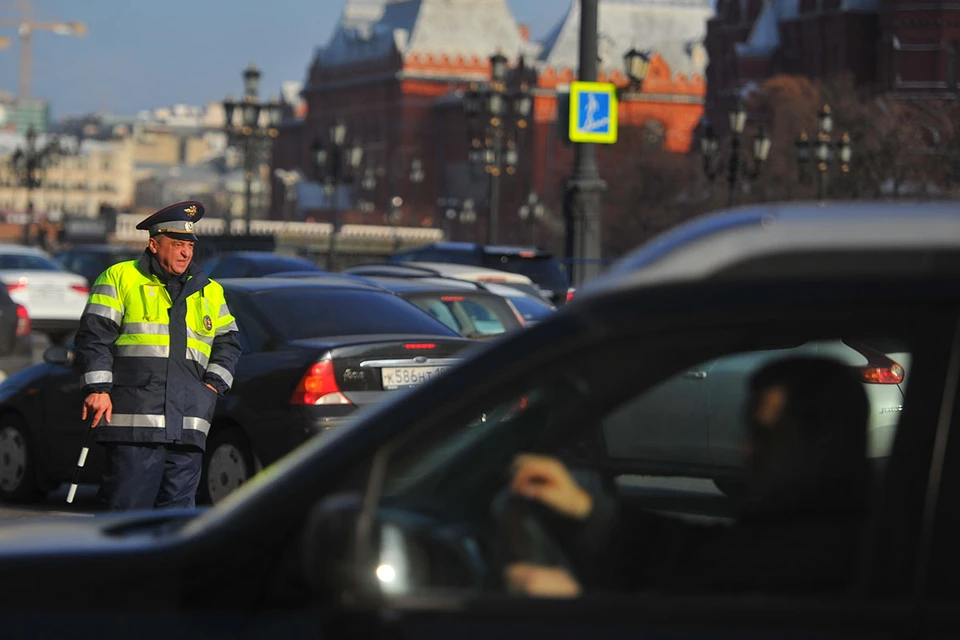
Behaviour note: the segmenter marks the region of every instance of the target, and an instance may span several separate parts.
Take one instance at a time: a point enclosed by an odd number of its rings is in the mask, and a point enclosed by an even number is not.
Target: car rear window
[[[259,292],[252,297],[258,308],[285,338],[292,340],[348,335],[402,334],[456,336],[456,332],[404,300],[389,293],[343,289],[298,287],[286,289]]]
[[[480,296],[468,294],[428,294],[418,293],[405,296],[412,303],[461,335],[475,338],[499,335],[510,329],[522,326],[509,308],[502,300],[489,296]]]
[[[491,268],[527,276],[541,287],[553,290],[561,290],[568,287],[567,280],[558,262],[555,258],[547,256],[539,257],[523,257],[519,255],[493,254],[485,254],[485,266]]]
[[[554,309],[548,305],[530,297],[522,296],[508,298],[510,301],[526,321],[542,321],[554,313]]]
[[[53,271],[64,271],[63,267],[54,261],[43,256],[19,254],[0,254],[0,270]]]

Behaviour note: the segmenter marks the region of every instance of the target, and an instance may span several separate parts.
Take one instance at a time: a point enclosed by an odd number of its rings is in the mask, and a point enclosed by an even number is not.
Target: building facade
[[[133,204],[135,183],[133,143],[130,138],[105,141],[84,140],[78,145],[78,139],[69,137],[59,138],[68,153],[58,157],[44,173],[42,184],[30,194],[20,183],[10,167],[10,160],[14,153],[25,146],[25,136],[13,133],[0,133],[0,210],[10,213],[20,213],[28,210],[28,200],[32,199],[34,211],[54,218],[63,214],[83,216],[97,216],[102,205],[126,211]],[[41,134],[37,142],[40,147],[46,143],[47,137]]]
[[[443,226],[439,201],[472,199],[477,203],[478,227],[459,229],[461,237],[481,232],[490,194],[487,180],[475,174],[468,163],[467,121],[463,106],[464,90],[472,83],[486,83],[491,77],[490,58],[499,51],[509,59],[508,85],[529,84],[534,98],[531,125],[519,140],[521,160],[515,175],[503,177],[500,206],[504,242],[519,236],[518,207],[531,191],[541,193],[554,217],[560,214],[561,184],[570,174],[573,152],[558,131],[558,103],[576,77],[580,5],[576,0],[542,41],[531,41],[527,28],[517,23],[504,0],[349,0],[331,40],[315,52],[303,93],[307,105],[305,117],[284,123],[274,148],[274,168],[299,171],[297,217],[329,221],[334,205],[341,210],[344,221],[382,224],[385,220],[410,226]],[[685,153],[703,112],[707,55],[703,43],[706,21],[713,14],[708,0],[600,0],[601,79],[625,87],[622,56],[633,47],[653,52],[650,72],[642,91],[623,96],[619,114],[621,129],[653,132],[662,148]],[[348,141],[364,148],[364,161],[353,184],[326,194],[315,184],[319,176],[310,151],[316,145],[329,146],[329,128],[334,121],[347,125]],[[282,184],[274,177],[271,216],[282,220],[286,213]],[[616,144],[601,152],[601,163],[617,163],[632,150]],[[353,206],[360,201],[373,204],[368,209]],[[412,179],[417,166],[423,180]]]

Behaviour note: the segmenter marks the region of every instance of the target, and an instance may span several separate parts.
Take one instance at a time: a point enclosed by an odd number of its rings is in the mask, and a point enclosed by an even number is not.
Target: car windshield
[[[424,294],[418,293],[405,296],[412,303],[461,335],[474,338],[496,336],[520,325],[513,315],[509,308],[502,300],[489,296],[481,296],[466,294]]]
[[[258,292],[251,297],[260,311],[286,339],[295,340],[345,335],[404,334],[421,335],[455,336],[459,335],[442,323],[400,298],[387,293],[347,289],[298,287]]]
[[[63,267],[58,264],[54,261],[44,256],[24,254],[0,254],[0,270],[46,271],[64,271]]]
[[[485,266],[491,268],[527,276],[533,281],[544,288],[556,290],[568,288],[567,280],[557,261],[553,258],[548,256],[540,257],[523,257],[519,255],[498,254],[485,254]]]
[[[529,296],[510,296],[509,300],[521,315],[525,321],[541,321],[552,315],[554,311],[553,307]]]

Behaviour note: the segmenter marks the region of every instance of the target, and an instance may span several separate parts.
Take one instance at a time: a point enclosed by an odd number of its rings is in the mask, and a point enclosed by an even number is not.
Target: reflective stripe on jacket
[[[166,285],[150,271],[150,256],[146,252],[140,260],[119,263],[109,268],[95,281],[76,336],[76,352],[86,392],[109,392],[113,403],[111,423],[98,426],[97,431],[99,441],[138,443],[177,443],[204,446],[216,404],[217,394],[205,385],[207,381],[224,394],[232,386],[235,367],[240,353],[236,322],[226,303],[222,287],[192,264],[188,273],[189,277],[176,301],[172,300]]]

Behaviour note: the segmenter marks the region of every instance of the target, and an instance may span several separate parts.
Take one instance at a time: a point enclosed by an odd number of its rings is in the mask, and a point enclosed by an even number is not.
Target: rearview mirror
[[[68,367],[72,365],[74,357],[73,352],[65,346],[61,345],[52,345],[45,350],[43,356],[44,361],[49,364]]]

